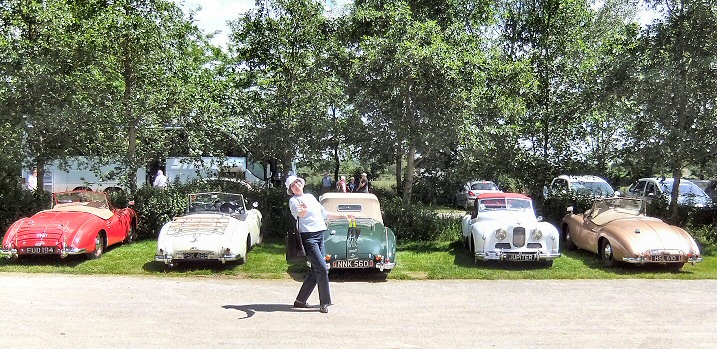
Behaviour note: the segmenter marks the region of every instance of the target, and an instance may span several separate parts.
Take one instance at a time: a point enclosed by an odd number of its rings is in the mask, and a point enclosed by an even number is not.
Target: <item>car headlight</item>
[[[500,228],[495,231],[495,237],[500,241],[501,241],[505,239],[507,235],[507,231],[505,230],[506,229]]]
[[[539,230],[541,229],[534,229],[531,235],[534,240],[538,240],[542,239],[543,235],[542,231]]]

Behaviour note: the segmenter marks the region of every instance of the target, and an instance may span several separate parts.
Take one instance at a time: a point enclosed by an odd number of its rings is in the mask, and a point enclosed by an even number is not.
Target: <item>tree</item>
[[[717,41],[713,34],[717,28],[717,10],[713,3],[697,0],[666,1],[665,18],[661,21],[649,26],[643,33],[643,40],[639,50],[636,70],[633,77],[638,88],[634,97],[641,111],[633,121],[631,130],[634,140],[633,149],[648,161],[667,169],[675,179],[673,187],[678,189],[683,169],[686,165],[700,163],[717,155],[717,146],[714,136],[717,131],[717,120],[715,113],[715,104],[717,100],[717,71],[713,68],[717,54]],[[677,203],[678,190],[673,190],[671,201],[672,219],[677,220]]]
[[[289,169],[293,160],[316,159],[327,153],[336,143],[332,136],[334,113],[340,106],[340,83],[327,59],[331,56],[332,34],[333,30],[330,22],[324,15],[321,3],[313,0],[259,0],[255,9],[241,16],[231,24],[229,69],[234,74],[231,78],[235,95],[231,107],[244,117],[243,126],[251,132],[248,143],[251,152],[260,158],[278,158],[285,171]]]
[[[365,156],[387,161],[393,160],[397,169],[397,187],[402,188],[404,208],[410,205],[413,180],[417,168],[421,166],[420,159],[445,147],[454,140],[449,135],[455,135],[465,110],[469,77],[473,74],[467,67],[473,68],[482,55],[472,38],[459,25],[445,30],[433,20],[416,20],[408,3],[400,1],[383,4],[367,4],[357,6],[353,15],[356,28],[372,33],[363,37],[356,47],[350,85],[353,104],[364,123],[365,134],[356,140]],[[405,171],[400,172],[405,159]]]

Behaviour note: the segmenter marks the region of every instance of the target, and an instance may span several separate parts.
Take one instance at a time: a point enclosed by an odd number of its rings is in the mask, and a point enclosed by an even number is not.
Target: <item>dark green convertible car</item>
[[[324,236],[326,252],[325,258],[330,269],[376,269],[386,273],[391,271],[396,265],[396,239],[393,231],[384,225],[379,202],[375,195],[363,193],[326,193],[320,197],[319,201],[327,210],[342,213],[353,214],[357,219],[353,222],[348,222],[344,219],[331,219],[327,221],[328,229]]]

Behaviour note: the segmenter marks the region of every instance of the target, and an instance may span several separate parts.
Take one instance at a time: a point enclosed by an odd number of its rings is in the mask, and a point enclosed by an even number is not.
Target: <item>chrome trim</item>
[[[485,252],[475,252],[475,260],[485,261],[490,260],[505,260],[505,253],[519,253],[532,254],[537,253],[538,257],[536,261],[550,260],[554,260],[561,257],[561,253],[552,253],[537,251],[489,251]],[[514,261],[517,262],[522,262],[520,261]],[[530,262],[535,262],[533,261],[527,261]]]
[[[3,249],[0,249],[0,257],[5,258],[13,258],[18,256],[17,249],[11,249],[7,250]]]
[[[60,249],[60,257],[63,258],[67,257],[69,255],[74,255],[83,254],[87,253],[85,248],[80,249],[75,247],[65,247]]]
[[[702,257],[694,257],[696,256],[687,257],[685,261],[682,260],[674,262],[662,261],[651,261],[649,256],[640,256],[638,257],[624,257],[623,260],[625,262],[635,264],[643,264],[650,263],[661,264],[684,263],[690,263],[693,265],[696,263],[704,261]],[[684,255],[680,257],[685,257]]]

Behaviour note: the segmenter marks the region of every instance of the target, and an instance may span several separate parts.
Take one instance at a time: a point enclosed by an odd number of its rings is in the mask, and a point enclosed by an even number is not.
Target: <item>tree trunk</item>
[[[679,218],[679,209],[678,204],[679,188],[681,177],[681,166],[678,165],[673,167],[672,173],[674,182],[673,183],[673,189],[671,193],[670,208],[671,213],[670,218],[673,224],[678,224]]]
[[[404,189],[402,203],[403,208],[410,209],[411,202],[413,179],[413,174],[415,171],[415,161],[416,147],[410,143],[407,156],[407,164],[405,173],[404,178]]]

